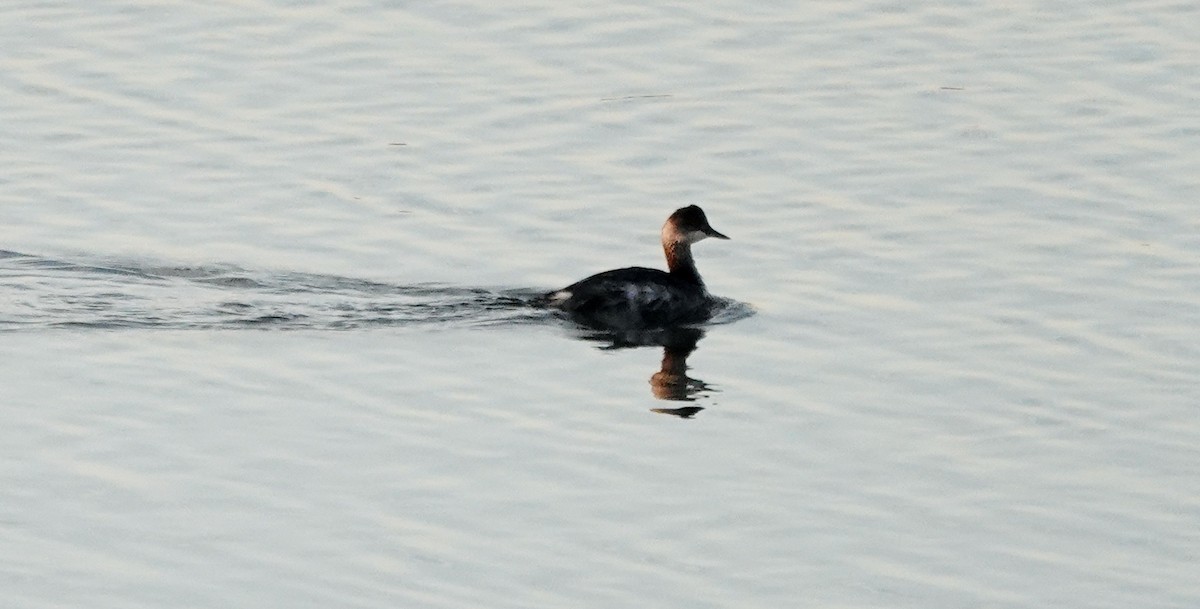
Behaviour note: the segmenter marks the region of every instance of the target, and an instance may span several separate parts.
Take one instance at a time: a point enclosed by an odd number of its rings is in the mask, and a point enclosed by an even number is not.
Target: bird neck
[[[704,286],[695,265],[690,246],[687,242],[676,240],[664,240],[663,245],[669,271],[671,275],[692,283]]]

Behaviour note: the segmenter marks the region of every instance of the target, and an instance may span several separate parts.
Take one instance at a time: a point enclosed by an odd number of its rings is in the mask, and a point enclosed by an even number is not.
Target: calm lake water
[[[323,3],[84,3],[14,1],[0,11],[0,486],[0,586],[6,607],[173,608],[279,607],[582,608],[638,607],[1189,608],[1200,606],[1200,66],[1200,8],[1193,2],[823,3]],[[709,326],[622,349],[520,302],[608,267],[663,265],[657,230],[672,209],[699,203],[730,240],[698,244],[697,261],[712,292],[731,300],[731,313]]]

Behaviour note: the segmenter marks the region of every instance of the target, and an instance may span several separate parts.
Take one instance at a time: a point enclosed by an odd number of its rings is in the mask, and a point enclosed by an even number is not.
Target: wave
[[[293,272],[257,271],[230,265],[179,266],[108,260],[65,260],[0,250],[0,329],[7,331],[55,328],[273,329],[288,330],[345,330],[361,328],[403,326],[487,326],[544,323],[560,319],[554,312],[534,306],[532,301],[547,290],[530,288],[475,288],[426,283],[405,285],[357,278]],[[751,314],[748,305],[725,300],[713,322],[727,323]]]

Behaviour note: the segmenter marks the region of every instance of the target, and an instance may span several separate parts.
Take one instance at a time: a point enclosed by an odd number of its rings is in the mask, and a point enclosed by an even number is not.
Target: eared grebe
[[[615,329],[656,328],[704,321],[711,317],[714,300],[708,293],[695,266],[691,251],[691,245],[708,237],[730,239],[711,227],[702,209],[694,204],[675,211],[662,227],[661,237],[669,271],[638,267],[623,268],[599,273],[562,289],[545,294],[542,301],[545,305],[563,310],[579,321],[589,325]]]

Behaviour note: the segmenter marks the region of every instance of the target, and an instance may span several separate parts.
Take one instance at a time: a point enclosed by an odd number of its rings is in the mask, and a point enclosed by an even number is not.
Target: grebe
[[[562,289],[545,294],[541,301],[544,305],[565,311],[578,321],[588,325],[616,329],[657,328],[706,321],[712,314],[714,300],[707,291],[696,268],[691,251],[691,245],[708,237],[730,239],[711,227],[702,209],[694,204],[677,210],[668,218],[660,232],[669,272],[636,266],[599,273]]]

